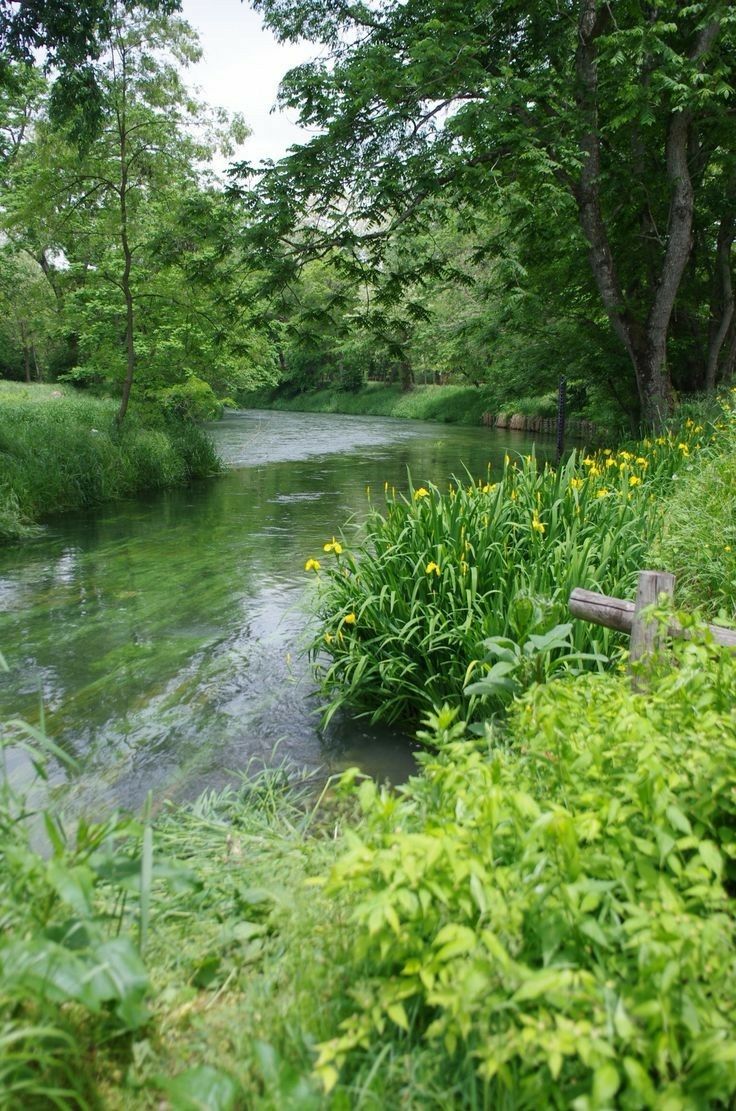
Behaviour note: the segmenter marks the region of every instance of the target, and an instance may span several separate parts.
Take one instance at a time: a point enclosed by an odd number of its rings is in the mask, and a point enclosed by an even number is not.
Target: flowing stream
[[[37,724],[43,711],[46,732],[78,761],[74,772],[54,770],[69,805],[101,811],[115,805],[135,809],[151,789],[157,801],[194,796],[206,787],[220,787],[238,771],[287,759],[302,767],[330,772],[356,762],[368,773],[398,781],[413,767],[409,739],[345,716],[321,733],[313,678],[304,650],[310,635],[310,576],[302,570],[308,556],[326,559],[321,546],[344,527],[350,541],[367,511],[366,487],[380,507],[385,483],[405,492],[410,471],[415,486],[434,482],[443,487],[452,475],[485,475],[489,463],[498,468],[505,451],[527,452],[533,443],[527,434],[367,417],[250,411],[232,413],[210,430],[229,469],[224,476],[185,488],[53,519],[37,541],[0,551],[0,646],[11,672],[0,675],[0,722],[16,716]],[[23,776],[24,757],[11,752],[10,773]],[[550,454],[554,447],[546,442],[536,453]]]

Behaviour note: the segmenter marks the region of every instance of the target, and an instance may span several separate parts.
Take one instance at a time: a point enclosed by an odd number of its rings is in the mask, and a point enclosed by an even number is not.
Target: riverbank
[[[149,1110],[167,1099],[174,1108],[314,1109],[560,1107],[727,1107],[736,1093],[736,973],[733,966],[734,796],[736,789],[736,657],[714,649],[694,630],[639,693],[619,665],[580,676],[574,660],[557,674],[495,672],[521,681],[508,711],[475,736],[448,707],[427,719],[420,774],[399,790],[385,790],[352,771],[316,800],[290,769],[279,769],[151,820],[56,837],[49,865],[19,847],[17,824],[8,823],[0,880],[0,911],[7,929],[0,945],[0,998],[6,1033],[0,1048],[0,1077],[19,1102],[41,1096],[41,1084],[69,1094],[65,1105]],[[575,532],[576,512],[612,496],[612,472],[627,539],[636,533],[634,513],[659,515],[663,525],[642,556],[688,580],[688,605],[735,613],[736,414],[729,410],[711,431],[692,422],[671,438],[581,460],[561,495],[571,500],[569,562],[592,538]],[[514,503],[528,496],[528,561],[562,545],[549,516],[559,510],[542,485],[558,479],[526,471],[502,478]],[[438,584],[452,563],[433,552],[392,589],[413,592],[418,581]],[[460,495],[416,489],[407,509],[421,521]],[[361,606],[341,612],[343,638],[361,637]],[[700,508],[701,543],[679,529],[693,504]],[[498,492],[482,488],[466,494],[465,510]],[[343,559],[339,541],[329,541],[319,561]],[[610,534],[610,517],[602,512],[597,531]]]
[[[101,504],[146,491],[167,488],[219,471],[220,465],[208,437],[192,423],[164,419],[153,414],[130,413],[121,430],[115,425],[116,401],[78,393],[68,388],[0,382],[0,543],[32,536],[40,520],[49,514]]]
[[[378,416],[471,426],[483,426],[553,436],[557,431],[557,398],[552,394],[540,397],[520,398],[502,405],[487,388],[465,385],[417,385],[410,391],[403,391],[399,385],[371,382],[355,392],[347,392],[332,388],[308,391],[289,397],[276,390],[263,390],[241,396],[240,404],[246,408],[296,412],[341,413],[349,415]],[[603,436],[602,427],[579,413],[567,414],[566,436],[586,443],[599,442]],[[612,418],[610,413],[605,426],[609,429],[618,427],[623,432],[624,418]]]

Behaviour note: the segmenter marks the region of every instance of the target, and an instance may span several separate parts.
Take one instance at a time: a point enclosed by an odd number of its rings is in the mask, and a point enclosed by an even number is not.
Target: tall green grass
[[[462,703],[464,717],[482,715],[487,708],[475,694],[463,697],[463,688],[488,671],[483,644],[489,638],[506,637],[520,644],[568,619],[567,602],[573,587],[583,587],[616,596],[633,596],[637,576],[660,528],[661,510],[656,499],[671,487],[675,473],[686,471],[705,436],[702,427],[693,424],[684,431],[644,441],[630,450],[600,452],[583,458],[575,454],[560,468],[540,467],[533,456],[514,461],[507,458],[501,472],[478,481],[456,482],[443,492],[433,487],[413,490],[407,498],[388,495],[385,512],[372,511],[365,536],[353,553],[344,542],[326,542],[324,553],[310,553],[307,570],[316,570],[321,583],[317,602],[321,627],[312,649],[321,665],[320,677],[327,718],[344,705],[386,721],[416,722],[422,713],[443,702]],[[620,635],[576,621],[567,651],[610,654],[622,640]]]
[[[716,422],[718,438],[712,449],[701,456],[697,467],[674,484],[673,494],[664,505],[662,533],[651,552],[651,563],[673,572],[677,577],[680,605],[699,609],[708,616],[736,622],[736,410],[736,390],[732,392]]]
[[[123,917],[136,918],[143,903],[145,879],[141,869],[140,832],[137,823],[112,816],[99,824],[81,820],[72,829],[49,804],[44,782],[49,756],[67,766],[72,763],[43,733],[19,721],[0,723],[0,1045],[0,1104],[4,1107],[96,1107],[96,1081],[88,1062],[100,1046],[126,1044],[149,1020],[144,1000],[149,983],[138,947],[124,928]],[[23,790],[13,788],[5,766],[6,753],[23,753],[33,775]],[[35,846],[43,834],[47,848],[42,852]]]
[[[220,465],[209,437],[192,423],[132,412],[121,430],[115,424],[116,402],[40,387],[11,389],[7,383],[0,392],[0,539],[18,539],[32,531],[35,522],[49,513],[91,506],[147,490],[160,489],[188,481],[192,478],[218,472]]]

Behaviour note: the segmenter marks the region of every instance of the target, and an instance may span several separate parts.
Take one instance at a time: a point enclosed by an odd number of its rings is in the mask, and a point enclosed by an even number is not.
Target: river
[[[230,413],[210,430],[228,469],[224,476],[185,488],[54,518],[37,541],[0,551],[0,648],[11,670],[0,678],[0,721],[19,716],[38,724],[42,703],[47,733],[78,762],[74,773],[54,769],[53,779],[73,809],[136,808],[150,789],[157,800],[189,798],[209,787],[219,787],[245,769],[288,760],[301,767],[329,772],[357,762],[367,773],[400,781],[413,766],[408,738],[345,716],[321,734],[310,666],[303,653],[310,634],[310,576],[303,571],[305,559],[322,555],[322,545],[344,528],[350,541],[367,513],[367,491],[380,508],[385,483],[405,492],[409,471],[415,484],[446,484],[453,474],[485,475],[489,463],[498,468],[505,451],[529,452],[532,438],[520,433],[367,417],[247,411]],[[15,753],[15,774],[22,774],[24,761]]]

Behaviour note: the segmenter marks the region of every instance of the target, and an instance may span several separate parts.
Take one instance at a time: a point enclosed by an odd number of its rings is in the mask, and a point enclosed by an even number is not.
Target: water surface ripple
[[[311,673],[303,652],[310,632],[309,577],[302,571],[306,557],[322,555],[322,545],[348,523],[348,538],[366,514],[366,486],[380,506],[385,482],[406,491],[408,470],[416,484],[445,484],[452,474],[485,474],[489,462],[498,467],[504,451],[528,451],[532,442],[524,434],[376,418],[248,411],[232,413],[210,430],[229,469],[224,476],[183,489],[55,518],[37,542],[0,551],[0,648],[12,670],[0,678],[0,721],[19,715],[37,723],[42,699],[49,735],[78,760],[78,771],[64,778],[70,803],[103,810],[112,805],[136,808],[150,788],[158,799],[191,797],[207,786],[219,786],[254,760],[270,764],[285,756],[306,768],[333,770],[354,762],[373,774],[399,780],[411,767],[411,748],[406,738],[343,716],[325,737],[320,733]]]

